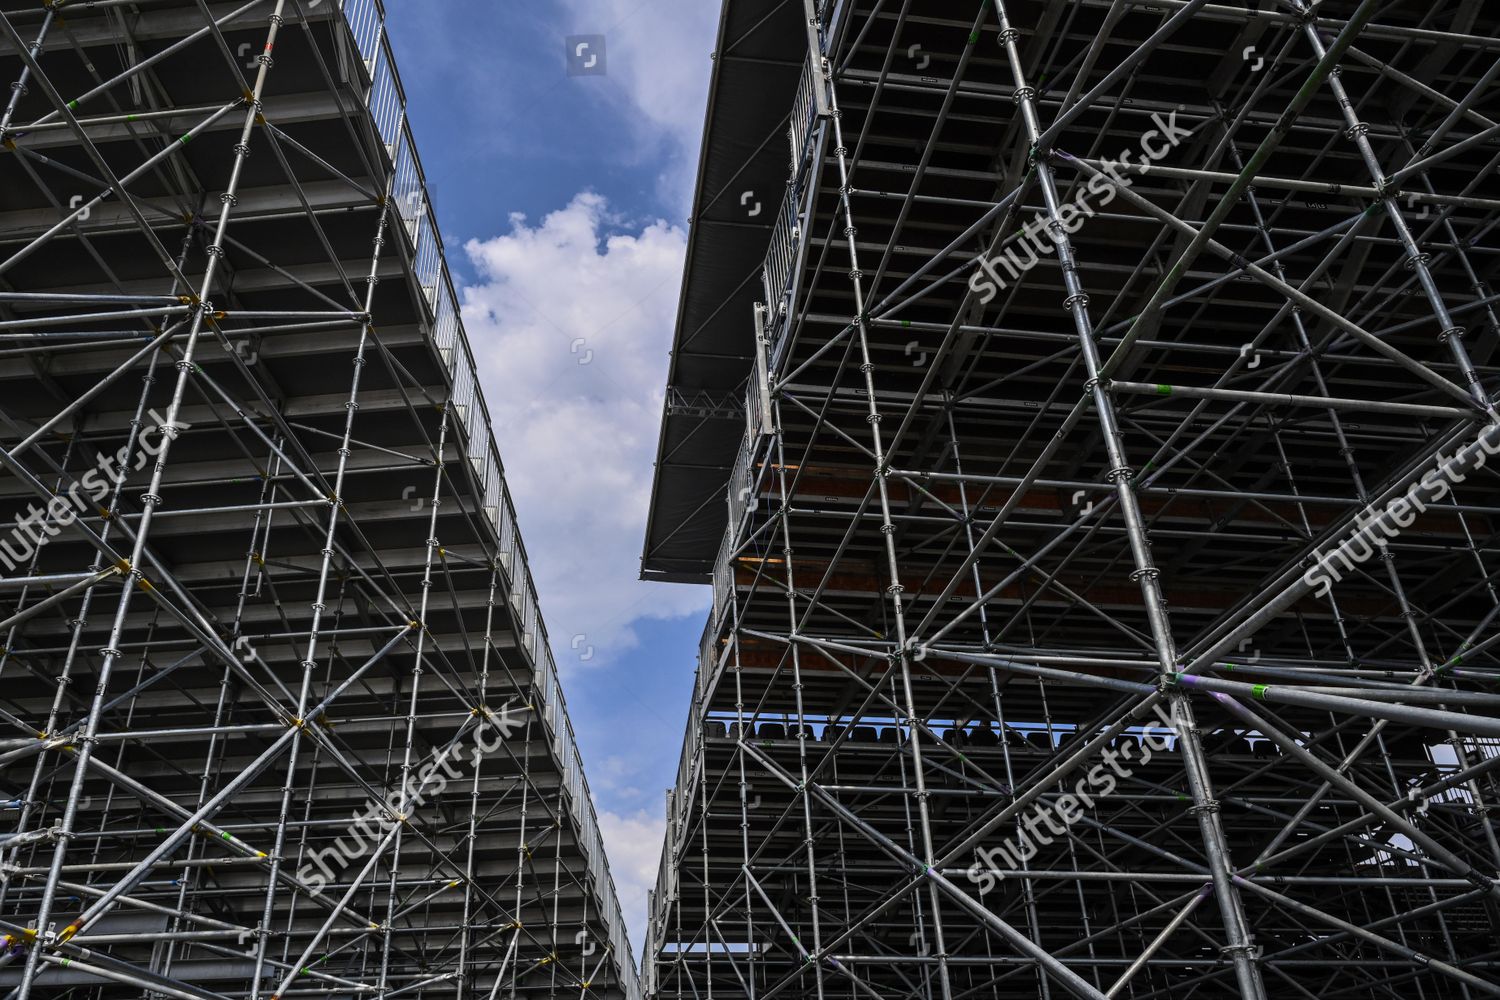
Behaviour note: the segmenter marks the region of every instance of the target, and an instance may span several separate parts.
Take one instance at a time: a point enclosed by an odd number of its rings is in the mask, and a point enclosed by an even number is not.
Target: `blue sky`
[[[388,23],[416,137],[495,429],[626,917],[639,955],[646,891],[654,882],[663,829],[664,791],[675,780],[698,641],[709,597],[707,588],[642,583],[637,574],[718,7],[701,0],[554,0],[532,4],[471,0],[386,0]],[[603,35],[603,74],[569,75],[567,37]]]

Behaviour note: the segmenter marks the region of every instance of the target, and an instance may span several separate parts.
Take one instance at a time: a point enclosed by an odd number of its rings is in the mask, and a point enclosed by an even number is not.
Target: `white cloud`
[[[592,788],[598,793],[608,793],[607,798],[616,803],[641,800],[646,792],[634,783],[640,779],[641,766],[639,761],[618,755],[609,755],[589,764],[588,773]]]
[[[719,4],[692,0],[565,0],[571,34],[593,33],[605,35],[607,94],[629,112],[627,119],[642,149],[634,154],[647,156],[665,141],[665,159],[658,192],[666,203],[679,206],[684,216],[689,213],[719,14]]]
[[[669,618],[702,611],[708,599],[704,588],[647,584],[637,579],[686,234],[661,220],[634,224],[611,213],[605,198],[585,191],[534,226],[513,214],[509,233],[465,245],[480,282],[464,289],[464,322],[475,353],[542,608],[560,665],[578,662],[593,648],[587,663],[603,664],[637,643],[630,623],[641,617]]]
[[[639,642],[633,626],[643,618],[700,618],[711,599],[707,588],[641,583],[638,571],[687,233],[666,221],[622,218],[602,196],[586,190],[536,223],[513,213],[508,233],[464,245],[478,280],[463,290],[463,312],[555,653],[565,671],[592,650],[584,666],[606,665]],[[607,75],[582,81],[626,126],[625,149],[612,144],[595,152],[601,161],[655,168],[658,201],[678,218],[690,213],[719,4],[677,0],[561,0],[563,33],[605,35]],[[659,788],[673,779],[677,757],[674,751],[660,758],[603,754],[587,769],[600,800],[597,815],[620,902],[639,961],[645,928],[647,892],[655,883],[665,827]],[[530,101],[550,102],[549,91],[522,88]],[[581,743],[594,746],[600,735],[579,729]],[[497,142],[481,128],[474,140],[482,146]]]
[[[612,875],[637,961],[641,958],[647,914],[647,892],[655,887],[665,830],[665,820],[663,816],[652,817],[642,810],[629,816],[607,811],[599,812],[598,818]]]

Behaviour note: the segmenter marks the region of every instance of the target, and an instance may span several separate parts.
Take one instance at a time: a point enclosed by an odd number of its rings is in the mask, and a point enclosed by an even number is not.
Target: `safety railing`
[[[690,709],[674,786],[667,791],[665,835],[656,882],[649,899],[646,956],[653,956],[661,943],[657,935],[670,917],[671,907],[680,892],[679,867],[675,862],[682,848],[692,807],[691,790],[696,787],[698,769],[702,763],[701,722],[704,702],[696,698]],[[712,670],[709,660],[701,653],[694,687],[701,689],[705,674]],[[648,959],[642,972],[649,985],[654,963]],[[705,632],[705,641],[711,641],[712,629]]]
[[[575,818],[578,822],[580,848],[587,862],[589,874],[600,898],[601,916],[606,924],[609,942],[617,948],[616,959],[626,971],[620,975],[629,1000],[640,1000],[640,992],[626,926],[616,892],[596,814],[574,733],[567,715],[565,701],[550,647],[543,638],[537,662],[543,675],[546,693],[543,698],[554,711],[553,732],[560,748],[558,755],[563,767],[564,787],[568,789]]]
[[[377,131],[389,154],[394,151],[404,108],[404,100],[395,71],[391,52],[388,42],[382,35],[371,74],[372,79],[366,102]]]
[[[415,241],[420,218],[425,214],[425,195],[421,178],[418,173],[411,143],[407,141],[400,141],[395,151],[393,163],[393,173],[390,198],[406,227],[408,237]]]
[[[802,223],[803,202],[808,192],[807,181],[819,133],[817,124],[830,108],[827,60],[811,50],[804,58],[787,130],[790,158],[789,176],[785,194],[773,227],[762,271],[763,300],[767,307],[765,319],[766,334],[772,360],[778,356],[795,301],[797,270],[805,249],[807,230]],[[824,15],[819,4],[819,18]]]
[[[755,439],[747,434],[737,456],[726,487],[729,518],[724,549],[728,548],[738,534],[747,510],[752,506],[755,489],[753,479],[753,449]]]
[[[782,324],[790,307],[791,273],[800,255],[802,230],[799,221],[801,185],[789,185],[773,229],[762,272],[764,299],[768,309],[767,320],[768,327],[773,333]]]
[[[700,639],[698,657],[698,671],[702,676],[713,672],[717,665],[720,647],[718,631],[712,628],[711,623],[707,623]]]
[[[474,393],[475,379],[473,371],[467,365],[460,363],[465,354],[459,341],[459,350],[455,351],[450,367],[452,382],[449,406],[457,423],[462,427],[468,428]]]
[[[501,498],[502,485],[497,462],[496,465],[486,477],[482,499],[481,511],[503,537],[503,532],[501,528],[501,513],[505,508],[508,498]]]
[[[710,618],[706,623],[699,643],[698,666],[695,675],[695,704],[702,703],[717,673],[721,649],[720,639],[721,629],[714,619]]]
[[[434,311],[433,337],[445,365],[451,364],[451,360],[458,338],[458,310],[451,295],[439,295]]]
[[[500,509],[501,526],[498,547],[500,560],[508,578],[514,573],[514,559],[518,544],[518,534],[515,527],[513,510],[507,490],[504,502]]]
[[[384,14],[382,5],[375,0],[339,0],[339,7],[347,22],[357,50],[368,66],[373,58],[383,33]]]
[[[442,267],[441,250],[430,215],[425,213],[421,216],[415,242],[416,248],[414,271],[423,295],[426,307],[430,310],[434,304]]]
[[[512,590],[510,595],[512,612],[516,625],[516,631],[519,635],[524,632],[526,619],[530,609],[530,591],[524,574],[518,571],[522,568],[519,564],[514,577]]]
[[[802,75],[799,79],[788,128],[790,159],[790,177],[793,183],[799,180],[808,160],[810,136],[819,111],[814,89],[818,78],[811,73],[811,62],[804,59]]]
[[[745,402],[745,407],[747,430],[747,437],[753,438],[756,434],[764,419],[764,409],[762,405],[762,397],[756,378],[752,377],[746,389]],[[757,338],[756,349],[760,350],[761,346]],[[733,515],[733,504],[731,500],[731,515]],[[761,303],[756,303],[757,308],[761,307]]]
[[[789,144],[790,164],[789,184],[796,186],[810,162],[815,125],[818,119],[827,115],[831,107],[830,63],[818,52],[811,51],[813,43],[810,36],[808,53],[803,58],[802,69],[795,92],[787,132]],[[820,22],[825,14],[820,5],[818,15]]]
[[[430,335],[450,381],[449,403],[455,423],[462,428],[461,448],[475,484],[479,510],[493,530],[495,550],[508,581],[507,597],[522,649],[531,661],[540,717],[554,745],[586,869],[600,903],[619,977],[628,1000],[640,1000],[640,989],[627,932],[581,760],[520,535],[472,353],[467,340],[418,155],[405,120],[405,98],[384,31],[384,9],[381,0],[340,0],[339,6],[370,81],[365,103],[383,143],[393,175],[393,202],[411,241],[413,273],[431,318]]]
[[[719,627],[724,612],[727,608],[733,585],[733,572],[730,560],[732,537],[726,532],[715,560],[713,575],[713,600],[712,621],[715,628]]]

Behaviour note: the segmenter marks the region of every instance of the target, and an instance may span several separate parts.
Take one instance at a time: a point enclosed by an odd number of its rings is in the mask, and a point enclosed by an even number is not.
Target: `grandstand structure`
[[[0,0],[0,306],[0,992],[5,998],[412,998],[640,997],[633,959],[411,129],[380,0]]]
[[[714,587],[642,959],[643,992],[661,1000],[716,998],[1465,998],[1500,995],[1500,591],[1497,264],[1500,256],[1500,8],[1473,0],[975,0],[724,0],[641,575]]]

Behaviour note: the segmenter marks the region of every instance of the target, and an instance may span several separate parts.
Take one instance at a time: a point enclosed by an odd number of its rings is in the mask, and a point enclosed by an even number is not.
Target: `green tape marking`
[[[1156,390],[1159,395],[1168,396],[1172,394],[1172,386],[1167,384],[1158,384]]]
[[[1254,697],[1260,700],[1264,700],[1266,691],[1268,690],[1268,685],[1262,684],[1256,684],[1252,689],[1252,693]]]

